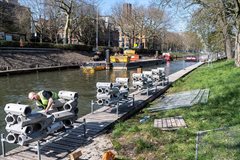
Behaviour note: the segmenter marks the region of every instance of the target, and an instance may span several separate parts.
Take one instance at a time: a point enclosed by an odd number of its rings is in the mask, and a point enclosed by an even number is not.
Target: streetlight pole
[[[96,12],[97,12],[96,15],[96,51],[98,51],[98,6],[95,7],[97,7]]]
[[[110,23],[108,23],[108,33],[109,31],[108,38],[108,47],[111,47],[110,40]]]

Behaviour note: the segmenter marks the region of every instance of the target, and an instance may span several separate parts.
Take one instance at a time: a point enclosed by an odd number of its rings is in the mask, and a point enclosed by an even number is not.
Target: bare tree
[[[37,32],[39,33],[40,37],[40,43],[42,43],[44,35],[46,35],[46,27],[47,29],[46,24],[47,26],[46,19],[46,13],[45,4],[45,0],[30,0],[32,1],[26,0],[22,0],[23,4],[29,7],[30,7],[32,14],[31,13],[32,17],[32,20],[36,23],[33,23],[35,26]]]

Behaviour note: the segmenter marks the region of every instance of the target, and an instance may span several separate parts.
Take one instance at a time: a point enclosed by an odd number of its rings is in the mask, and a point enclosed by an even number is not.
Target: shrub
[[[67,50],[73,50],[88,51],[92,51],[93,47],[91,46],[83,45],[69,44],[65,45],[59,44],[48,43],[42,42],[44,43],[34,42],[24,42],[24,47],[27,48],[55,48]],[[0,41],[0,47],[19,47],[20,45],[18,41]]]

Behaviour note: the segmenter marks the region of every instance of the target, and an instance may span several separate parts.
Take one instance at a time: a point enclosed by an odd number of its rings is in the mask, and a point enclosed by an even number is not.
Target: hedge
[[[92,51],[93,47],[92,46],[82,45],[70,44],[64,45],[60,44],[48,43],[29,42],[24,42],[24,47],[29,48],[55,48],[69,50],[75,50],[88,51]],[[20,45],[18,41],[0,41],[0,47],[19,47]]]
[[[24,47],[35,48],[55,48],[67,50],[74,50],[87,51],[91,52],[93,50],[94,46],[81,45],[71,44],[65,44],[67,45],[60,44],[48,43],[42,42],[44,43],[34,42],[24,42]],[[116,47],[98,46],[98,51],[103,52],[101,53],[105,52],[108,48],[110,51],[110,53],[120,52],[123,53],[123,48]],[[135,48],[136,53],[140,55],[146,55],[151,56],[155,55],[156,51],[156,50],[143,49],[139,49]],[[0,47],[19,47],[19,41],[0,41]],[[159,55],[161,54],[160,50],[159,52],[158,51]]]

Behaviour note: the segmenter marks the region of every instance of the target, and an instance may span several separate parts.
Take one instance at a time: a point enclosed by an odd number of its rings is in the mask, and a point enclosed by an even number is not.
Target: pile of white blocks
[[[58,95],[60,99],[54,101],[53,108],[54,108],[51,112],[51,114],[47,114],[43,111],[32,112],[32,108],[28,105],[20,104],[10,103],[5,106],[4,110],[7,114],[5,118],[6,124],[6,130],[8,133],[5,140],[9,143],[16,143],[23,146],[35,141],[40,140],[55,132],[64,127],[70,126],[77,118],[78,108],[77,109],[78,101],[77,103],[78,96],[77,92],[64,91],[60,91]]]
[[[120,95],[120,91],[119,87],[115,84],[107,82],[100,82],[96,83],[97,90],[97,94],[96,96],[97,100],[97,104],[100,106],[108,106],[112,105],[117,104],[118,100],[119,102]]]

